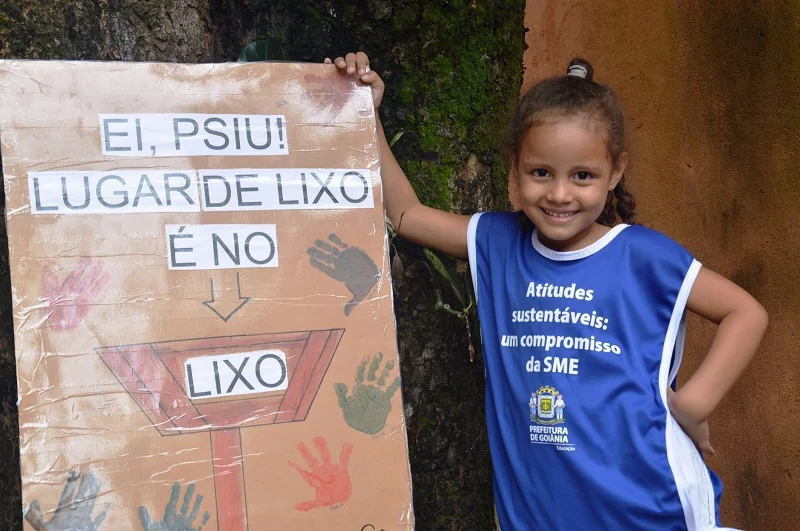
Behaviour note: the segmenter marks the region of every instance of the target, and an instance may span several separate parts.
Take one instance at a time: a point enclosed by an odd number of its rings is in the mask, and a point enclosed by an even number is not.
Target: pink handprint
[[[297,510],[306,511],[319,507],[329,507],[347,501],[352,493],[352,485],[347,467],[353,447],[352,443],[345,443],[341,451],[338,464],[331,462],[331,455],[325,439],[319,436],[313,439],[314,444],[319,451],[322,459],[321,463],[311,454],[304,443],[298,443],[298,450],[311,470],[307,471],[292,461],[288,463],[316,490],[316,499],[297,503],[295,506]]]
[[[308,83],[319,83],[321,86],[307,90],[302,97],[302,102],[310,102],[325,122],[330,123],[337,117],[348,103],[354,93],[354,87],[351,80],[338,75],[334,77],[311,74],[307,74],[304,80]]]
[[[60,282],[57,273],[49,266],[45,266],[42,280],[43,294],[49,303],[48,327],[58,330],[70,330],[80,326],[93,305],[100,300],[104,288],[109,280],[109,275],[103,271],[102,266],[88,258],[82,258],[74,270],[70,272],[64,281]]]

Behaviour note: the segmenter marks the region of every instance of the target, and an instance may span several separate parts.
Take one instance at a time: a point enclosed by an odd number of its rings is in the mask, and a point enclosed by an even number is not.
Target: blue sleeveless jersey
[[[701,265],[683,248],[664,235],[641,226],[617,226],[592,246],[573,252],[556,252],[542,246],[534,231],[522,229],[517,213],[476,214],[469,223],[469,256],[478,302],[486,375],[487,424],[494,474],[495,501],[502,531],[693,530],[719,529],[718,508],[722,485],[666,408],[666,388],[674,382],[682,351],[686,302]]]

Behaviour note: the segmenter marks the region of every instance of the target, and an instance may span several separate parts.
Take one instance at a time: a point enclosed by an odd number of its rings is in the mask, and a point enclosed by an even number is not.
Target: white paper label
[[[285,116],[278,115],[199,114],[188,113],[184,114],[100,114],[99,119],[102,151],[104,155],[116,157],[125,156],[145,157],[259,155],[285,155],[289,153]]]
[[[222,396],[234,396],[284,390],[288,388],[289,378],[285,354],[278,350],[263,350],[253,352],[201,357],[188,359],[185,363],[186,385],[187,394],[191,400],[212,398]]]
[[[244,268],[278,267],[278,250],[275,224],[210,224],[208,225],[166,225],[166,238],[168,253],[169,270],[198,270]]]

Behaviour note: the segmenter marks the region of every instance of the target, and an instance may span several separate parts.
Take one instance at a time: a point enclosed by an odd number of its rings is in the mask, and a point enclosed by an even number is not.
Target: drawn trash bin
[[[96,348],[97,353],[161,435],[167,437],[208,430],[210,437],[216,504],[221,531],[248,530],[240,429],[244,428],[305,420],[343,334],[343,329],[309,331],[220,337]]]

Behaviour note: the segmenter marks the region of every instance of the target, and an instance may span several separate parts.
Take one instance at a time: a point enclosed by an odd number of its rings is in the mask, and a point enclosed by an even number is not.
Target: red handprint
[[[101,265],[93,262],[88,258],[82,258],[74,270],[70,272],[64,281],[60,283],[56,272],[49,266],[45,266],[43,273],[42,287],[44,296],[49,303],[50,314],[47,319],[49,327],[59,330],[70,330],[80,326],[90,310],[92,305],[100,299],[102,292],[109,279],[109,275],[104,273]]]
[[[296,510],[307,511],[319,507],[329,507],[347,501],[352,493],[352,486],[347,466],[353,447],[352,443],[343,443],[338,464],[331,462],[331,455],[325,439],[319,436],[313,439],[314,444],[319,451],[322,459],[321,463],[311,454],[305,444],[301,442],[296,447],[312,471],[308,472],[292,461],[287,462],[316,490],[316,499],[302,502],[295,504]]]

